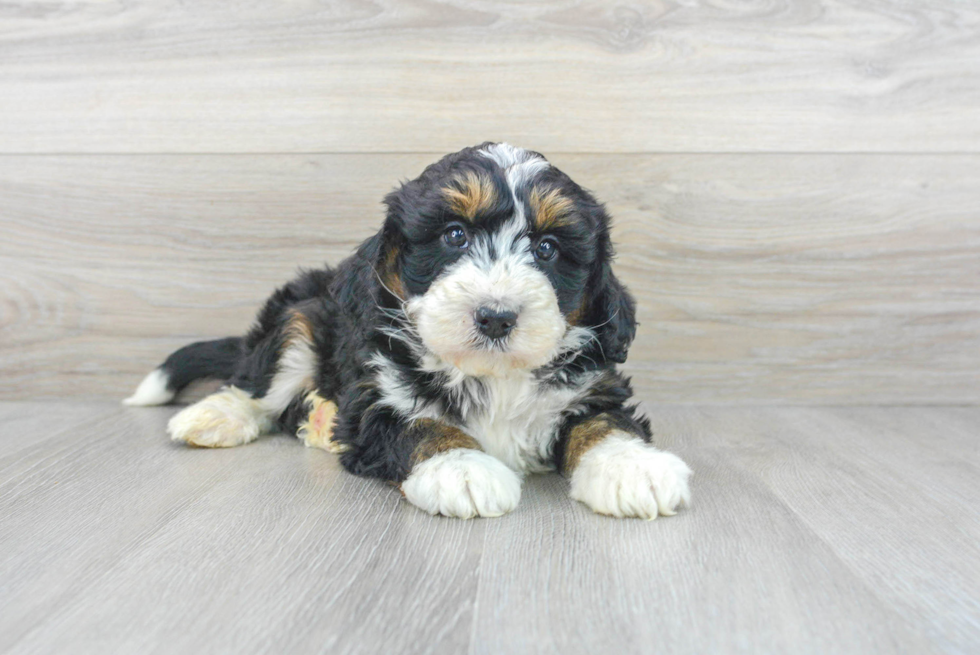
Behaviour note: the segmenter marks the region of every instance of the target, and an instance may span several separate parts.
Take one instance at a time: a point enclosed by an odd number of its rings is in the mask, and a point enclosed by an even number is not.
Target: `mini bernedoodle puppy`
[[[597,200],[537,153],[502,144],[487,143],[446,156],[386,196],[387,213],[383,228],[337,267],[306,272],[271,295],[247,335],[191,344],[175,352],[141,383],[127,405],[167,404],[194,379],[209,377],[227,380],[226,387],[174,415],[167,428],[173,440],[204,447],[236,447],[278,429],[297,435],[306,445],[337,453],[347,471],[396,483],[409,502],[430,513],[464,518],[498,516],[517,508],[524,474],[557,469],[570,477],[570,495],[600,513],[619,517],[672,515],[689,501],[689,467],[676,456],[653,447],[649,422],[629,404],[630,382],[617,371],[635,334],[634,300],[613,273],[608,214]]]

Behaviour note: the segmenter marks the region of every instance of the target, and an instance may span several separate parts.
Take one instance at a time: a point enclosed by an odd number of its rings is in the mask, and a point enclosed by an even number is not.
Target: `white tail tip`
[[[174,398],[175,394],[167,388],[169,377],[163,370],[158,368],[153,371],[144,378],[137,388],[134,394],[122,401],[125,406],[153,406],[166,404]]]

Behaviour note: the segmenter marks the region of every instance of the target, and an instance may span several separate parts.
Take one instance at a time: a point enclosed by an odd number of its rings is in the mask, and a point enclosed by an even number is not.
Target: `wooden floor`
[[[602,518],[568,499],[565,481],[554,475],[529,479],[518,511],[500,519],[464,521],[430,517],[411,507],[390,487],[343,473],[333,456],[279,435],[236,450],[196,450],[170,444],[162,431],[174,408],[124,409],[109,403],[3,403],[0,411],[0,651],[19,653],[197,652],[474,653],[978,652],[980,642],[980,408],[821,408],[647,407],[661,444],[678,452],[695,470],[693,509],[652,522]]]

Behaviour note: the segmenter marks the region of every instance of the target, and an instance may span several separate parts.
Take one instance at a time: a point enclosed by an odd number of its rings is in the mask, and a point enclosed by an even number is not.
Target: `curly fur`
[[[458,516],[497,515],[516,506],[522,474],[557,468],[572,477],[576,497],[605,514],[648,516],[659,501],[659,513],[668,514],[688,498],[686,466],[675,465],[673,478],[625,464],[610,455],[624,451],[623,442],[653,452],[649,424],[629,402],[633,390],[615,366],[625,361],[636,327],[634,299],[613,273],[608,216],[602,204],[537,153],[503,144],[486,143],[446,156],[386,196],[387,213],[382,229],[336,267],[304,272],[270,296],[246,336],[192,344],[172,354],[127,402],[138,405],[170,402],[191,380],[217,376],[234,390],[185,410],[172,425],[176,439],[201,445],[231,445],[248,442],[270,427],[305,435],[326,401],[337,407],[327,443],[350,472],[402,484],[409,500],[426,510]],[[657,490],[655,499],[619,506],[581,480],[606,480],[610,477],[634,476],[618,482],[637,493],[652,480],[677,487]],[[477,309],[516,316],[505,333],[489,332],[475,320]],[[449,433],[467,435],[480,449],[419,448]],[[227,432],[247,422],[248,434],[236,438]],[[413,453],[438,451],[437,459],[420,461]],[[238,421],[223,427],[214,425],[223,415]],[[580,456],[588,446],[597,448],[592,457]],[[576,478],[579,460],[588,467]],[[198,421],[208,434],[195,434]]]

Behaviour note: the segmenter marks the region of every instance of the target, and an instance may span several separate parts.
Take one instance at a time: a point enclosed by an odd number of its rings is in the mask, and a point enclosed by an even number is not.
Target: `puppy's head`
[[[539,154],[503,144],[485,144],[448,155],[386,197],[387,213],[377,271],[385,289],[401,301],[407,317],[426,351],[467,375],[505,375],[512,370],[531,370],[547,365],[568,349],[583,348],[591,359],[624,362],[635,328],[633,300],[611,271],[612,249],[608,233],[609,219],[601,204]]]

